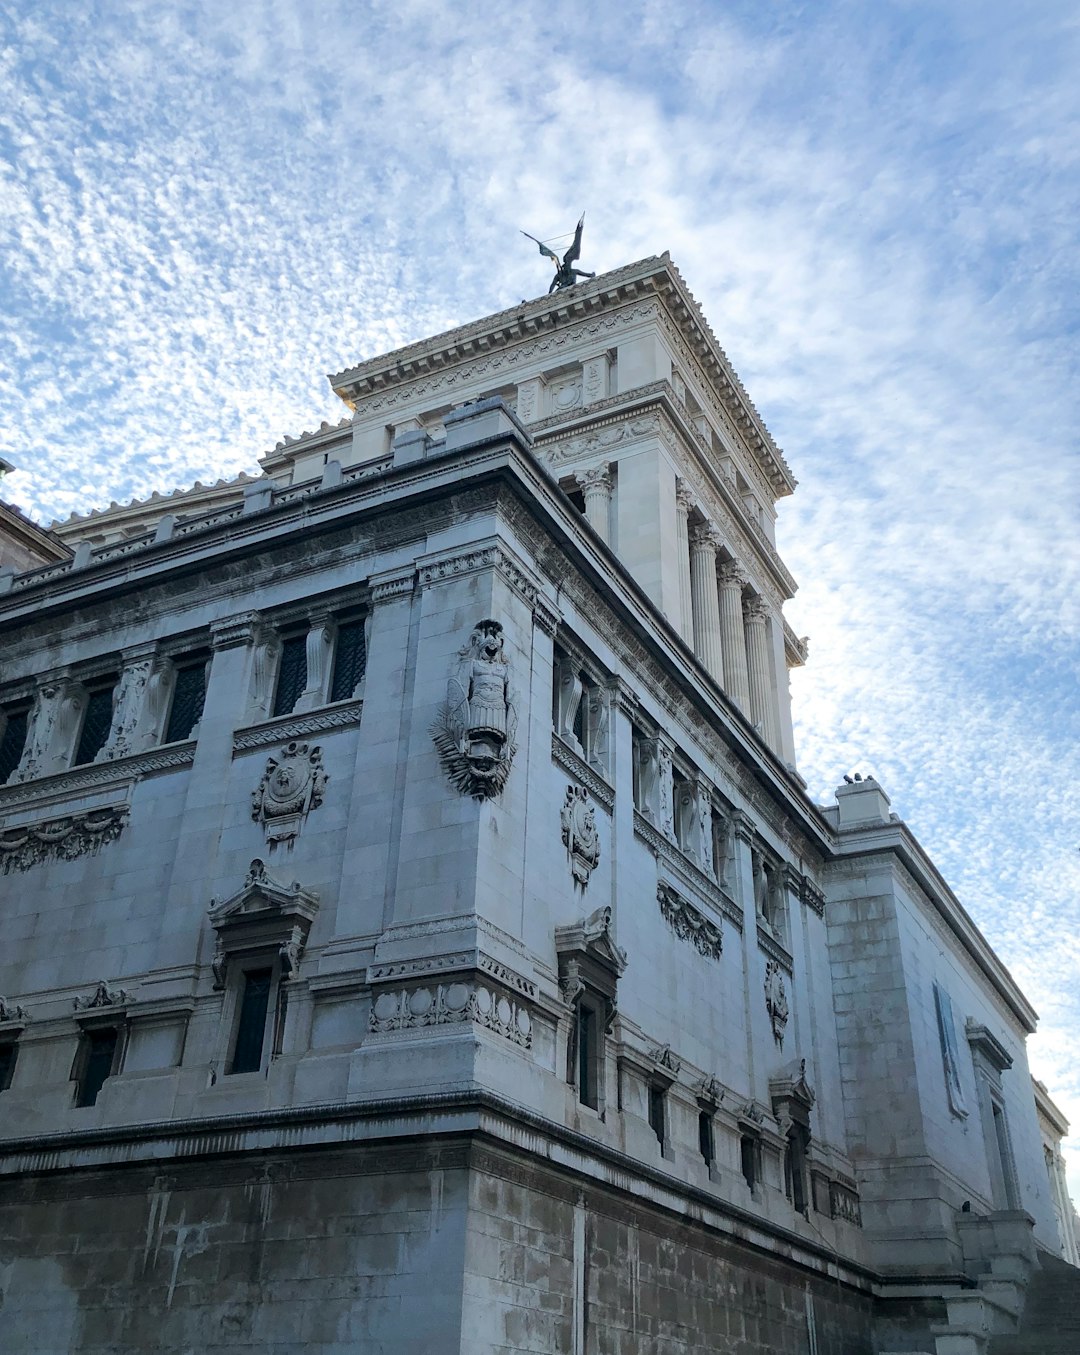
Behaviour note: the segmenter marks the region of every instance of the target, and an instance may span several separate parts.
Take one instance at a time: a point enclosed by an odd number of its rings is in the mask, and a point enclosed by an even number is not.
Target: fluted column
[[[576,477],[582,491],[585,503],[585,515],[588,521],[605,543],[610,544],[610,508],[612,485],[609,463],[603,463],[598,466],[580,473]]]
[[[676,479],[677,533],[679,560],[679,585],[681,609],[680,632],[687,643],[693,645],[694,639],[689,543],[689,514],[693,506],[693,496],[685,481]]]
[[[695,652],[711,675],[719,682],[723,682],[723,653],[721,641],[719,603],[717,588],[716,555],[719,544],[718,534],[710,524],[694,527],[690,532],[690,571],[694,646]]]
[[[776,721],[769,663],[769,642],[767,630],[768,606],[761,597],[750,598],[744,608],[751,719],[770,748],[776,749]]]
[[[724,670],[723,685],[729,697],[745,712],[749,712],[749,683],[742,608],[742,593],[745,577],[735,564],[729,563],[720,568],[720,615]]]

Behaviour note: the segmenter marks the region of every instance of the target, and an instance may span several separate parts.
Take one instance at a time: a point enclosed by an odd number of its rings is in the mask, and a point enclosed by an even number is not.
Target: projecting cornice
[[[704,378],[758,461],[777,498],[791,493],[797,484],[790,469],[674,263],[666,252],[614,270],[583,284],[483,318],[434,337],[369,360],[327,378],[336,394],[354,409],[366,396],[422,378],[499,349],[506,349],[544,333],[651,296],[659,298],[668,317],[702,371]]]

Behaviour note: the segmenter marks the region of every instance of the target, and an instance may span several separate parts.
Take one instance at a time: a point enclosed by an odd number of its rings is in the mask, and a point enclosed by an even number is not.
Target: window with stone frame
[[[172,676],[168,715],[164,726],[163,743],[171,743],[195,737],[202,717],[205,699],[210,656],[205,653],[185,654],[172,661]]]
[[[758,924],[779,941],[786,944],[788,931],[787,904],[783,867],[780,862],[759,845],[755,844],[751,850],[753,889],[755,909]]]
[[[762,1178],[762,1150],[760,1134],[753,1131],[744,1131],[740,1136],[740,1164],[743,1177],[752,1192]]]
[[[993,1203],[996,1208],[1014,1210],[1021,1208],[1022,1204],[1006,1110],[1002,1077],[1013,1065],[1012,1055],[986,1026],[970,1019],[966,1022],[965,1030],[976,1078],[976,1092],[990,1175]]]
[[[25,748],[29,726],[30,712],[30,702],[16,702],[0,708],[0,785],[6,784],[11,778],[19,765]]]
[[[698,1116],[698,1128],[699,1150],[703,1160],[710,1169],[714,1166],[716,1156],[715,1147],[714,1113],[712,1109],[700,1108]]]
[[[576,1088],[579,1102],[594,1110],[601,1110],[602,1053],[603,1047],[603,1003],[597,996],[586,991],[580,995],[574,1007],[568,1046],[568,1060],[567,1081]]]
[[[85,683],[86,699],[72,765],[77,766],[92,763],[104,747],[111,729],[113,714],[114,698],[117,682],[116,676]]]
[[[366,671],[368,614],[356,608],[347,611],[321,613],[276,631],[277,657],[270,714],[275,717],[317,708],[335,702],[353,699],[361,695]]]
[[[11,1087],[13,1079],[18,1056],[18,1040],[8,1038],[0,1041],[0,1094]]]
[[[75,1084],[75,1107],[87,1108],[95,1105],[106,1080],[120,1071],[123,1051],[123,1027],[111,1022],[85,1026],[81,1033],[70,1077]]]
[[[276,957],[272,953],[263,958],[254,957],[239,968],[235,978],[233,997],[232,1029],[225,1071],[228,1075],[258,1072],[264,1068],[267,1054],[272,1057],[280,1052],[280,1036],[284,1023],[284,1012],[280,1009],[285,995],[281,987]],[[270,1014],[274,1015],[274,1038],[268,1051],[267,1040]]]
[[[599,669],[558,643],[554,649],[552,714],[555,733],[593,768],[607,776],[610,764],[609,728],[610,712],[610,692]]]
[[[578,1101],[603,1117],[606,1103],[605,1069],[606,1065],[606,1042],[615,1018],[618,980],[625,967],[626,955],[614,942],[610,932],[611,908],[605,907],[574,924],[555,928],[555,935],[560,991],[568,1009],[566,1078],[569,1085],[575,1088]]]
[[[734,840],[732,812],[728,806],[719,804],[715,800],[710,804],[709,824],[712,852],[711,857],[713,875],[719,885],[730,890],[731,882],[729,878],[734,852]]]
[[[655,1135],[663,1153],[667,1143],[667,1086],[657,1082],[650,1082],[647,1087],[647,1106],[648,1122]]]
[[[810,1132],[802,1124],[793,1124],[788,1130],[785,1141],[784,1160],[784,1177],[785,1193],[797,1212],[805,1214],[809,1202],[807,1173]]]
[[[658,779],[657,748],[656,739],[635,724],[632,728],[632,767],[634,808],[644,817],[652,821],[656,818],[654,810]]]

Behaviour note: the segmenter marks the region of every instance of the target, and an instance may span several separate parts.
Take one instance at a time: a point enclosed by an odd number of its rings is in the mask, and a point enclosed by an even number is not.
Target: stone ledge
[[[288,742],[318,733],[352,727],[361,723],[364,701],[359,699],[336,703],[314,711],[277,717],[238,729],[234,732],[232,752],[233,756],[246,751],[281,742]]]

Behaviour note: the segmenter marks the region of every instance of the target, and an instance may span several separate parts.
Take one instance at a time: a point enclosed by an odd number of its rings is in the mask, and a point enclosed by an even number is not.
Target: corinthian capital
[[[719,549],[721,542],[720,534],[711,523],[700,523],[690,528],[689,535],[690,545],[696,549],[710,549],[714,552]]]
[[[746,600],[744,604],[744,615],[747,622],[753,624],[763,624],[767,621],[769,614],[769,608],[764,599],[759,596],[755,596]]]
[[[609,463],[605,462],[597,466],[577,473],[576,478],[582,491],[598,490],[609,494],[612,486]]]
[[[676,482],[676,502],[678,510],[687,516],[696,504],[692,490],[685,480],[678,478]]]
[[[723,587],[741,589],[747,582],[746,576],[735,562],[728,562],[721,566],[719,573],[720,582]]]

